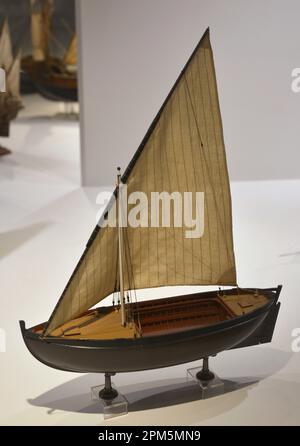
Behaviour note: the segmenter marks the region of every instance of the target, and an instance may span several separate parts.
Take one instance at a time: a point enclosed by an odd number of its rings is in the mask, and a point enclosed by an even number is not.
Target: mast
[[[117,177],[118,199],[117,221],[118,231],[118,250],[119,272],[120,295],[121,309],[121,320],[122,326],[126,326],[125,300],[124,289],[123,263],[123,245],[122,222],[122,211],[121,206],[122,204],[120,198],[121,176],[121,170],[119,166],[117,169],[118,171]]]

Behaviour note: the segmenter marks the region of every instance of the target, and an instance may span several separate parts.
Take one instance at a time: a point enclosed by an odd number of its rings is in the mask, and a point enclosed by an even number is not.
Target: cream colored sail
[[[204,235],[200,238],[185,238],[187,227],[152,227],[124,228],[125,251],[124,258],[124,289],[148,288],[171,285],[236,285],[236,277],[232,235],[231,200],[213,57],[208,29],[181,74],[146,135],[141,145],[124,175],[122,180],[128,185],[128,194],[138,191],[144,192],[149,199],[149,207],[151,192],[204,192]],[[95,231],[81,260],[54,311],[49,322],[46,334],[88,309],[118,288],[117,281],[118,270],[117,263],[117,230],[113,228],[103,228]]]
[[[76,66],[77,64],[77,39],[75,33],[74,36],[72,38],[68,48],[64,57],[64,64],[68,66]]]
[[[0,67],[5,69],[7,71],[9,70],[13,62],[13,57],[11,40],[10,35],[9,25],[7,20],[5,20],[2,30],[0,38]]]

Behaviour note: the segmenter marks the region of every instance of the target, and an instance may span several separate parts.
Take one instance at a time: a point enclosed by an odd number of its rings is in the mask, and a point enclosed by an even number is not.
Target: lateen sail
[[[122,179],[128,185],[128,194],[137,191],[144,192],[150,200],[150,192],[204,192],[205,208],[205,222],[204,235],[200,238],[189,239],[185,237],[186,227],[154,228],[124,228],[126,243],[126,261],[124,267],[124,289],[135,289],[174,285],[236,285],[236,276],[232,234],[231,200],[213,57],[208,29],[199,43],[152,124]],[[116,290],[118,270],[117,229],[97,227],[91,237],[87,247],[49,321],[46,334],[85,311]]]

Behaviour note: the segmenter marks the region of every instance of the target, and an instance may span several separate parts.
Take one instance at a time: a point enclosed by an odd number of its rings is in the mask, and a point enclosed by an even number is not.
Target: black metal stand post
[[[209,381],[213,379],[214,379],[215,376],[214,373],[209,370],[209,366],[208,357],[204,357],[206,358],[203,358],[203,367],[201,371],[196,374],[196,378],[201,381]]]
[[[118,396],[118,391],[113,388],[112,387],[111,380],[111,376],[113,376],[116,374],[114,373],[107,372],[106,374],[105,372],[105,386],[99,393],[99,397],[104,400],[108,400],[108,401],[112,400]]]

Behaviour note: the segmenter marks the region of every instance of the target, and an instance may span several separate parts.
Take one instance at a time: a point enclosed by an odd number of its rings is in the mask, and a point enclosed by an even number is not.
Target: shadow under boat
[[[125,395],[128,402],[128,412],[136,412],[174,406],[181,404],[191,403],[202,399],[199,385],[194,382],[188,382],[183,378],[180,379],[166,380],[148,383],[152,387],[128,392]],[[27,400],[30,405],[38,407],[49,407],[48,413],[49,415],[57,410],[84,413],[101,413],[101,403],[98,401],[91,402],[87,386],[86,393],[77,395],[76,394],[46,402],[43,395],[34,399]],[[237,399],[239,403],[247,396],[247,390],[258,384],[260,380],[259,378],[237,377],[238,378],[227,379],[223,380],[224,384],[224,390],[221,394],[228,394],[240,390],[245,390]],[[214,396],[221,396],[211,394],[210,398]],[[126,390],[122,388],[122,393]]]
[[[222,405],[218,397],[218,403],[211,408],[214,416],[240,404],[247,396],[247,391],[265,379],[279,372],[289,361],[292,354],[266,347],[259,349],[252,349],[245,351],[240,350],[239,360],[235,362],[229,353],[222,358],[223,370],[228,376],[234,368],[236,376],[223,379],[225,385],[224,393],[233,395]],[[180,404],[193,402],[199,399],[199,386],[187,381],[182,377],[153,380],[146,382],[139,382],[138,378],[134,377],[131,382],[137,381],[133,384],[122,385],[119,389],[129,402],[129,413],[155,409],[161,407],[169,407]],[[29,404],[35,407],[47,407],[49,415],[57,410],[69,412],[93,414],[99,414],[100,407],[98,402],[91,402],[88,390],[99,383],[97,375],[91,374],[85,374],[59,385],[32,399],[27,400]],[[245,371],[253,376],[249,377],[244,376]],[[207,405],[205,412],[207,416]],[[180,371],[176,371],[177,376]]]
[[[268,298],[268,302],[261,307],[248,313],[211,325],[164,334],[125,339],[111,339],[107,340],[91,339],[69,339],[65,337],[43,336],[39,330],[43,330],[43,324],[26,330],[24,321],[20,322],[21,331],[28,350],[40,361],[49,366],[61,370],[85,373],[117,373],[161,368],[190,362],[206,357],[213,356],[222,351],[234,348],[239,348],[271,341],[280,305],[278,300],[282,286],[261,290]],[[217,297],[217,292],[203,293],[185,296],[199,300]],[[224,290],[224,295],[231,293],[235,290]]]

